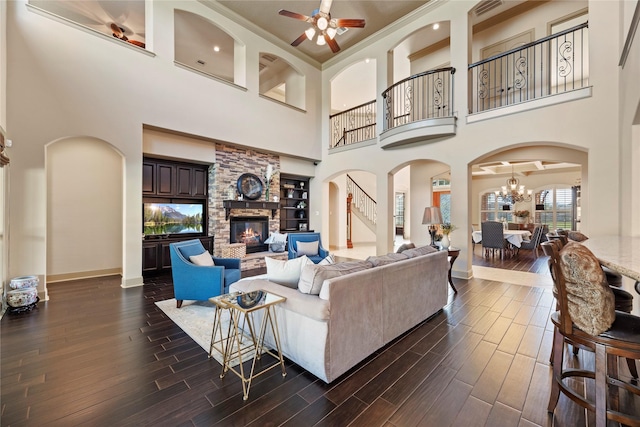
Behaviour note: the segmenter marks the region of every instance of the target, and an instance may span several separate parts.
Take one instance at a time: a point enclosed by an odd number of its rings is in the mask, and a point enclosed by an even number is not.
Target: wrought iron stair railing
[[[543,38],[503,53],[469,65],[471,87],[470,108],[471,114],[516,104],[544,97],[587,87],[589,83],[588,44],[588,22]]]
[[[394,84],[382,93],[385,110],[384,131],[392,128],[425,119],[441,118],[453,116],[453,92],[454,88],[453,77],[456,69],[452,66],[420,73],[409,77]]]
[[[347,174],[347,194],[352,195],[352,202],[354,207],[368,220],[374,225],[377,223],[377,202],[363,190],[351,176]]]
[[[330,148],[334,148],[372,139],[376,137],[376,100],[374,100],[330,116],[331,136],[331,143]]]

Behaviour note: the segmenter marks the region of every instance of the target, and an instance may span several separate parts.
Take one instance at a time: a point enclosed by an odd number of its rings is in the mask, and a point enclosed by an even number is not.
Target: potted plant
[[[521,223],[525,223],[530,214],[531,213],[527,210],[517,210],[519,211],[515,211],[516,221],[516,222]]]
[[[442,249],[448,249],[450,246],[450,241],[449,236],[456,228],[456,226],[450,223],[446,223],[442,224],[441,229],[443,236],[441,244]]]

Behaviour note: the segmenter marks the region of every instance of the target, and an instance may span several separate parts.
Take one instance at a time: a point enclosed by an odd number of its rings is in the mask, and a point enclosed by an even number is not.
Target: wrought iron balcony
[[[588,22],[572,28],[475,63],[468,66],[471,81],[470,112],[475,113],[516,104],[587,87],[589,82],[588,39]]]
[[[372,139],[376,137],[376,114],[377,102],[374,100],[364,104],[330,116],[331,136],[331,143],[330,148],[334,148]]]
[[[453,116],[453,76],[455,68],[447,67],[417,74],[396,83],[382,93],[385,109],[384,131],[403,125],[422,120],[449,117]]]

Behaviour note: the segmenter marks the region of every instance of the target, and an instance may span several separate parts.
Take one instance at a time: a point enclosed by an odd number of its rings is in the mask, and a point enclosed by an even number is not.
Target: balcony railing
[[[575,27],[478,62],[470,65],[469,70],[471,82],[470,103],[471,113],[481,112],[587,87],[589,74],[588,55],[588,22]]]
[[[407,78],[388,88],[382,95],[384,99],[385,113],[384,130],[388,130],[398,126],[426,119],[449,117],[453,116],[453,76],[455,68],[447,67],[421,73]]]
[[[331,148],[347,145],[371,139],[376,137],[376,101],[374,100],[369,102],[339,113],[330,116],[331,136]]]

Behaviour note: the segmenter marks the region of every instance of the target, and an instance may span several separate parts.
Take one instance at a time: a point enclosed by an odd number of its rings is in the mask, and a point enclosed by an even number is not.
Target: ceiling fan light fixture
[[[326,30],[326,33],[331,40],[333,40],[337,33],[337,29],[331,27]]]
[[[316,32],[316,31],[313,27],[309,27],[305,32],[306,35],[309,40],[312,40]]]
[[[325,17],[322,16],[318,18],[316,22],[317,27],[322,31],[326,30],[328,27],[329,22],[328,21]]]
[[[322,46],[326,44],[326,42],[324,38],[324,36],[321,32],[321,34],[319,34],[317,38],[317,42],[316,42],[318,46]]]

